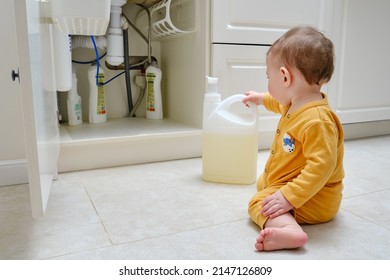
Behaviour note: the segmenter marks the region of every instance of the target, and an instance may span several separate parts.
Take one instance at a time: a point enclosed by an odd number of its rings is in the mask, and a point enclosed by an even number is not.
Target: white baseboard
[[[28,182],[28,175],[27,160],[23,159],[19,160],[0,160],[0,186],[14,185],[19,184],[27,184]]]
[[[384,135],[389,135],[390,133],[390,120],[383,120],[385,121],[368,122],[358,123],[344,124],[343,126],[345,135],[345,139],[351,139],[369,137]]]

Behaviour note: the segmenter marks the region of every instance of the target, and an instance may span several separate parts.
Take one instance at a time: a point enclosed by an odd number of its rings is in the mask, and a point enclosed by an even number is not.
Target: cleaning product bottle
[[[202,139],[202,178],[206,181],[234,184],[251,184],[256,181],[258,144],[257,137],[258,133],[257,124],[257,108],[255,104],[250,104],[249,108],[244,105],[242,101],[246,96],[241,94],[231,96],[223,101],[213,110],[204,123]]]
[[[203,128],[205,125],[205,123],[210,115],[221,102],[221,95],[218,91],[218,78],[206,76],[207,80],[207,91],[204,96],[203,109]]]
[[[153,61],[146,69],[145,73],[147,85],[146,86],[146,119],[162,119],[163,117],[162,101],[161,90],[161,81],[162,73],[155,61]]]
[[[69,125],[78,125],[82,123],[82,115],[81,98],[78,93],[77,90],[77,79],[76,74],[74,71],[72,74],[72,87],[70,91],[68,93],[67,101],[68,121]]]
[[[104,83],[104,73],[103,68],[99,67],[98,79],[96,79],[97,71],[97,65],[93,63],[88,70],[88,77],[90,89],[89,94],[89,123],[102,123],[107,120],[106,103],[104,89],[104,85],[97,85],[97,81],[100,84]]]

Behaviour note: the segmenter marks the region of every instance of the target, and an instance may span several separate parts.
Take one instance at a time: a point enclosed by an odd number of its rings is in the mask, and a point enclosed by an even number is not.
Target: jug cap
[[[216,77],[212,77],[206,76],[207,80],[207,93],[218,93],[218,78]]]

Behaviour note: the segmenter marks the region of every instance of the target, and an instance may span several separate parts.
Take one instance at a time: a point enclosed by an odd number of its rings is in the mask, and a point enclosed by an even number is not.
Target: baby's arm
[[[257,105],[261,105],[263,104],[263,100],[264,94],[263,92],[261,93],[253,91],[248,91],[243,94],[247,96],[243,99],[242,103],[243,102],[246,106],[248,106],[248,102],[251,102]]]

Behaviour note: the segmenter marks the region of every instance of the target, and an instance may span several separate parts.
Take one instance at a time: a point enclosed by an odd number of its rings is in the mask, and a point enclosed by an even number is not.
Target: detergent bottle
[[[75,72],[73,72],[72,75],[72,87],[70,91],[68,92],[67,101],[68,123],[68,124],[72,126],[74,125],[78,125],[82,123],[82,113],[81,98],[77,91],[77,77]]]
[[[103,85],[97,85],[97,81],[99,83],[104,83],[104,73],[103,69],[99,66],[99,72],[98,79],[96,79],[97,71],[97,66],[98,65],[94,64],[89,67],[88,72],[88,77],[90,89],[89,92],[89,123],[101,123],[106,122],[107,118],[106,103],[105,94]]]
[[[202,178],[206,181],[234,184],[253,184],[256,180],[257,175],[258,133],[257,122],[258,124],[258,112],[255,104],[250,104],[248,108],[242,101],[246,96],[242,94],[238,94],[229,97],[223,101],[203,120],[202,151]]]
[[[145,72],[146,82],[146,119],[163,119],[162,97],[161,90],[161,83],[162,73],[155,61],[153,61],[152,64],[147,67]]]

